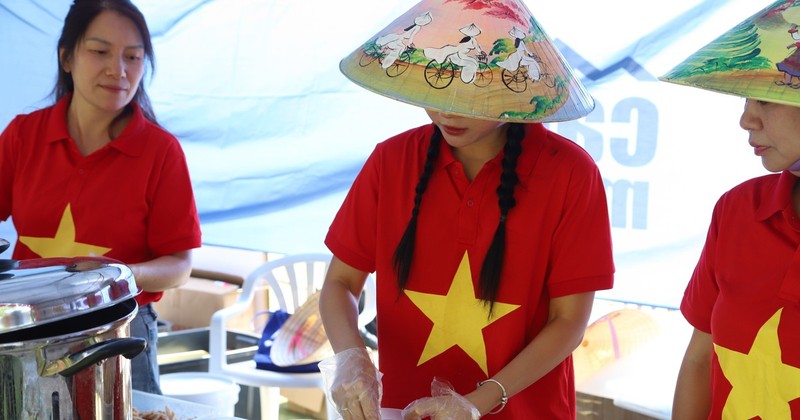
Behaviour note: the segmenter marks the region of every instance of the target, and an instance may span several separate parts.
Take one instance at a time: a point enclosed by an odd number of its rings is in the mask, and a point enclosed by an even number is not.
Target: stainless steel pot
[[[0,420],[41,419],[73,420],[78,419],[131,419],[132,400],[130,360],[147,346],[144,340],[130,337],[129,326],[138,309],[134,298],[138,291],[128,266],[105,259],[92,258],[54,259],[50,258],[0,264],[0,290]]]

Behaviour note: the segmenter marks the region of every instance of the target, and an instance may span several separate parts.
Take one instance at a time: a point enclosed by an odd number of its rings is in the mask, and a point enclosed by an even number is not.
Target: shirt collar
[[[45,140],[50,143],[69,138],[69,135],[67,125],[67,111],[72,95],[69,94],[64,96],[54,105],[46,126],[47,128]]]
[[[797,179],[790,171],[783,171],[780,175],[776,188],[762,202],[758,204],[755,215],[757,221],[764,221],[776,213],[780,212],[792,205],[792,192]]]
[[[120,135],[110,143],[110,147],[120,152],[133,157],[140,156],[143,152],[144,142],[140,140],[140,134],[145,128],[148,122],[138,104],[134,101],[129,104],[133,107],[132,117],[128,124]],[[64,96],[55,104],[47,122],[47,128],[45,140],[49,143],[66,140],[70,138],[67,125],[67,111],[72,97],[71,93]]]
[[[524,123],[525,133],[521,155],[518,158],[516,169],[519,179],[519,185],[524,188],[527,188],[526,183],[535,165],[536,160],[545,144],[544,140],[547,136],[547,129],[540,123]],[[440,146],[440,157],[437,161],[436,168],[444,168],[458,161],[457,160],[448,144],[443,140]],[[501,166],[504,155],[504,150],[502,150],[494,158],[487,162],[487,164]],[[430,135],[432,135],[434,124],[430,124],[429,127]]]

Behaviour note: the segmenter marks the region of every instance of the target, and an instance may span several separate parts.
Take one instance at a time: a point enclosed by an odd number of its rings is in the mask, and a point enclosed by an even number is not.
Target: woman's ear
[[[70,73],[71,72],[69,60],[66,58],[65,49],[60,47],[58,57],[59,55],[59,61],[61,66],[66,73]]]

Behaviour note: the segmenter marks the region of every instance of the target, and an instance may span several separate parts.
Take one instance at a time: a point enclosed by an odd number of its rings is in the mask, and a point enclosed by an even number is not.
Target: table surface
[[[625,357],[619,358],[576,385],[577,390],[586,394],[599,396],[613,400],[616,405],[625,409],[659,419],[670,419],[675,385],[678,373],[685,351],[693,330],[678,311],[655,310],[648,313],[657,319],[660,329],[659,334]]]

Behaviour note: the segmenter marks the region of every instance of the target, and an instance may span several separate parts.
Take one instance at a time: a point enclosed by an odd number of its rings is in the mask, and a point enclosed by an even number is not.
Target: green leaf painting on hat
[[[742,22],[690,56],[660,79],[665,81],[748,98],[800,106],[800,34],[797,29],[800,18],[800,2],[796,0],[779,0]]]

